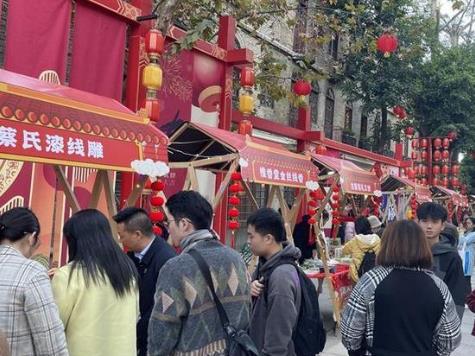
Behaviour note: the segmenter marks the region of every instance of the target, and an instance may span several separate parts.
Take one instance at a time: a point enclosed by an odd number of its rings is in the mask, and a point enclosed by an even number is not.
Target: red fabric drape
[[[70,82],[70,86],[79,89],[114,98],[120,101],[122,96],[122,85],[124,60],[126,40],[126,24],[117,17],[102,10],[96,6],[92,6],[82,2],[77,2],[73,40],[73,51]]]
[[[36,77],[44,70],[55,70],[63,83],[66,73],[66,66],[67,48],[71,10],[71,0],[16,0],[9,1],[6,40],[5,69],[31,76]]]

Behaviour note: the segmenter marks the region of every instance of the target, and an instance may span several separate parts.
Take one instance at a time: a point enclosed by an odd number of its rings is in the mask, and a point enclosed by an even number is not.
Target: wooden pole
[[[73,213],[75,213],[81,210],[79,203],[76,196],[75,195],[74,191],[69,183],[65,174],[61,166],[55,165],[53,167],[59,183],[63,189],[65,194],[66,200],[69,204],[71,208]]]
[[[236,158],[231,164],[228,171],[225,176],[221,183],[213,201],[213,212],[220,203],[220,202],[231,179],[232,174],[236,171],[238,165],[238,161]]]
[[[128,207],[135,206],[137,200],[138,200],[142,193],[146,182],[149,177],[147,176],[140,176],[139,180],[136,182],[134,187],[131,193],[127,199],[127,205]]]

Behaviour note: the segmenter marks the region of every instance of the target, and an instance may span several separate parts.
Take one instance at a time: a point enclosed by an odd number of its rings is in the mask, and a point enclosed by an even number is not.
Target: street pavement
[[[319,303],[323,318],[325,328],[327,331],[327,342],[324,350],[319,356],[347,356],[348,354],[341,342],[341,336],[337,330],[335,330],[335,324],[333,321],[333,311],[331,302],[328,291],[328,287],[324,284],[323,292],[319,298]],[[475,315],[466,307],[462,322],[462,344],[450,355],[455,356],[475,356],[475,336],[470,335],[474,324]],[[475,274],[472,277],[472,286],[475,287]]]

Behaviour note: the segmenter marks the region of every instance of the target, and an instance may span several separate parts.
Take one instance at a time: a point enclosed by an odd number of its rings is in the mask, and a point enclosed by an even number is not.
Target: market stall
[[[462,218],[462,211],[469,208],[469,202],[467,197],[455,191],[442,186],[432,186],[431,188],[433,200],[443,205],[447,208],[449,218],[452,221],[460,223]]]
[[[95,171],[96,175],[88,208],[97,208],[103,190],[105,196],[109,216],[116,214],[116,204],[112,171],[135,172],[145,175],[156,176],[168,173],[167,160],[167,150],[168,138],[150,123],[148,118],[134,113],[115,100],[10,72],[0,69],[0,159],[41,163],[53,165],[57,180],[69,206],[73,213],[82,209],[71,182],[71,174],[66,167],[82,168]],[[140,194],[145,178],[130,195],[129,201],[132,205]]]
[[[292,233],[297,217],[308,183],[317,180],[318,171],[311,161],[309,156],[294,153],[277,144],[250,136],[227,131],[202,124],[186,122],[176,129],[174,133],[170,135],[169,158],[171,168],[187,168],[187,176],[183,189],[199,190],[199,183],[197,176],[197,169],[202,169],[216,173],[225,171],[225,176],[213,198],[212,205],[214,210],[226,194],[228,187],[230,196],[228,213],[229,219],[228,226],[231,232],[240,227],[237,221],[239,214],[239,199],[236,195],[242,188],[252,202],[255,209],[262,207],[258,203],[250,188],[249,183],[257,183],[267,186],[269,190],[266,206],[271,206],[274,200],[277,199],[284,219],[288,239],[292,241]],[[282,187],[295,187],[298,192],[291,207],[285,202]],[[231,233],[231,245],[234,245],[234,235]]]
[[[432,195],[429,187],[415,183],[415,182],[407,178],[395,176],[390,174],[381,179],[381,187],[383,196],[382,211],[382,222],[387,223],[396,220],[404,219],[408,217],[411,218],[415,216],[415,210],[418,204],[432,201]]]

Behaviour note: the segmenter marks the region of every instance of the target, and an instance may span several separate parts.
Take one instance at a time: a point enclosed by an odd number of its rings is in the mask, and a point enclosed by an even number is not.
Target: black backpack
[[[374,268],[376,264],[376,255],[374,251],[373,250],[370,250],[366,251],[363,257],[363,259],[360,266],[358,270],[358,275],[360,278],[367,272]]]
[[[282,260],[267,271],[264,277],[264,296],[267,302],[267,297],[268,283],[270,276],[274,269],[283,264],[291,264],[296,268],[299,278],[301,289],[301,304],[298,318],[296,326],[293,332],[292,338],[294,345],[296,356],[314,356],[323,351],[326,341],[326,334],[320,314],[318,298],[318,294],[315,286],[312,282],[294,260]]]

